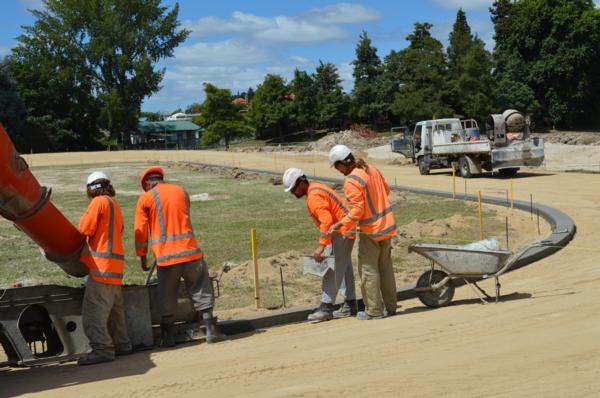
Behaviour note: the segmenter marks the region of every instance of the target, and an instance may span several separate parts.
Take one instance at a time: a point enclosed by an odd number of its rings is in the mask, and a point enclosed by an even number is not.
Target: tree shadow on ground
[[[79,366],[74,362],[27,368],[0,368],[0,395],[6,397],[46,391],[69,386],[86,384],[93,382],[144,374],[156,366],[151,358],[152,350],[145,350],[126,356],[118,357],[116,361],[87,366]]]

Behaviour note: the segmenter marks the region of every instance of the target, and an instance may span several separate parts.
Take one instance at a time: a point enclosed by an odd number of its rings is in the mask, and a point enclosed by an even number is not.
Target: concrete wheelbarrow
[[[494,278],[496,290],[495,301],[498,302],[500,295],[500,286],[499,277],[510,269],[523,254],[532,248],[544,245],[548,242],[542,241],[525,247],[515,253],[500,249],[498,242],[494,237],[481,241],[472,243],[468,245],[457,245],[418,243],[409,246],[408,251],[418,253],[431,261],[431,269],[425,272],[418,278],[415,290],[420,301],[428,307],[441,307],[449,304],[453,298],[455,288],[454,279],[462,278],[467,284],[471,286],[478,295],[482,302],[487,303],[486,299],[493,299],[482,288],[477,285],[477,280],[482,279]],[[435,269],[436,265],[442,269]]]

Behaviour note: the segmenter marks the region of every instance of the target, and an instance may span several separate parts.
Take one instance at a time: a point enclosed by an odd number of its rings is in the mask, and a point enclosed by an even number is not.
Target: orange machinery
[[[88,272],[87,267],[78,261],[85,239],[69,221],[50,201],[51,189],[41,186],[31,172],[25,160],[20,156],[2,125],[0,123],[0,215],[14,223],[16,227],[28,235],[43,251],[47,259],[56,263],[68,274],[77,277],[84,277]]]

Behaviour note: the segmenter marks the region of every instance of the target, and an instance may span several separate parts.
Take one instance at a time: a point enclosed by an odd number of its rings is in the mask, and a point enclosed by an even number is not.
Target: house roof
[[[162,121],[158,122],[142,121],[138,121],[138,128],[140,132],[149,133],[162,133],[166,132],[187,131],[192,131],[201,130],[201,127],[190,121]]]

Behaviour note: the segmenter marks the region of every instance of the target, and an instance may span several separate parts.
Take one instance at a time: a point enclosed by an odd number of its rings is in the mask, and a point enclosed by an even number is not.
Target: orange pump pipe
[[[47,258],[57,263],[64,271],[73,276],[79,277],[87,275],[88,269],[79,261],[79,254],[83,246],[85,239],[69,221],[49,200],[51,190],[41,186],[31,172],[26,162],[18,153],[3,126],[0,123],[0,215],[13,222],[16,226],[30,237],[44,252]]]

